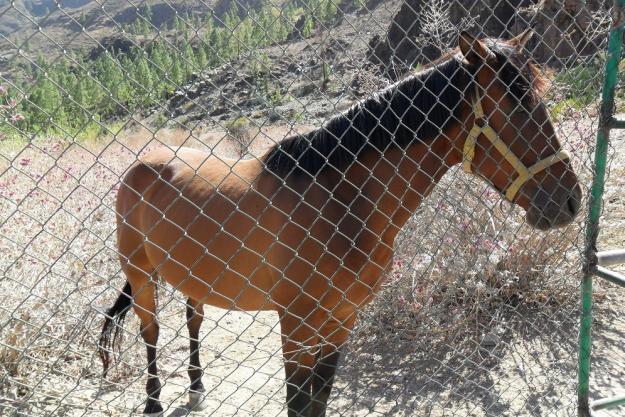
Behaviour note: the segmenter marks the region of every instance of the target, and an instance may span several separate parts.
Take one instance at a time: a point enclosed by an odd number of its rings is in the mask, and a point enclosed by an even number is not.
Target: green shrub
[[[577,65],[562,71],[556,75],[554,82],[558,91],[562,93],[566,102],[571,105],[579,108],[587,106],[599,98],[601,92],[602,80],[602,69],[603,61],[596,60],[591,62]]]

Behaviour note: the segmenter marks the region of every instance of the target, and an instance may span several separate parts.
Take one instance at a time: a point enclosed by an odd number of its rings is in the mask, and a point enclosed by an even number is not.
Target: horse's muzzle
[[[573,187],[567,189],[560,185],[552,193],[538,186],[531,201],[530,207],[526,211],[526,220],[529,225],[540,230],[547,230],[553,228],[561,227],[571,223],[580,211],[582,198],[582,191],[578,182]]]

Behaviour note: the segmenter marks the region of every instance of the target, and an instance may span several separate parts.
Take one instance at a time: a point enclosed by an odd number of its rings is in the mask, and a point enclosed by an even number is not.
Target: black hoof
[[[159,417],[163,415],[163,411],[164,411],[159,401],[157,401],[149,399],[146,405],[143,413],[147,416],[152,417]]]

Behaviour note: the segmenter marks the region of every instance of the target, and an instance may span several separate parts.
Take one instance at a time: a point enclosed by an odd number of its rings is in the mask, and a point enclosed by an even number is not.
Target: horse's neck
[[[457,144],[464,131],[460,120],[467,112],[460,93],[465,82],[460,75],[464,74],[458,67],[458,62],[454,60],[441,65],[436,71],[409,78],[366,100],[325,125],[322,132],[316,130],[310,137],[315,151],[305,155],[304,162],[319,160],[337,168],[327,170],[318,178],[337,204],[331,205],[330,220],[340,226],[343,234],[369,243],[380,239],[391,244],[395,236],[451,165],[460,161]],[[326,146],[336,144],[329,138],[339,138],[341,146]],[[414,140],[416,136],[424,142]]]
[[[345,182],[350,185],[336,188],[338,192],[345,191],[344,199],[351,202],[350,211],[364,223],[367,229],[387,244],[392,244],[398,232],[414,213],[424,198],[429,195],[434,187],[451,166],[459,161],[454,145],[453,132],[427,143],[421,143],[409,146],[405,151],[399,148],[395,148],[386,152],[382,155],[372,152],[364,156],[345,173]]]

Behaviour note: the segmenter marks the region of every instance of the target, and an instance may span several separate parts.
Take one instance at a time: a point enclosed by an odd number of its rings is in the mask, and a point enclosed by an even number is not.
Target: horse
[[[189,407],[202,408],[205,397],[199,353],[199,334],[205,304],[238,311],[267,310],[278,312],[286,385],[286,408],[289,417],[324,417],[341,352],[361,310],[375,297],[391,264],[395,236],[450,167],[461,164],[464,170],[481,177],[513,204],[525,210],[526,223],[540,231],[572,223],[581,206],[581,189],[569,156],[561,146],[541,96],[546,82],[523,48],[532,34],[530,29],[509,40],[475,37],[463,31],[459,36],[458,47],[421,72],[415,73],[363,100],[325,122],[320,129],[282,139],[258,159],[230,160],[189,148],[157,148],[138,160],[123,178],[116,201],[118,251],[126,282],[114,305],[107,311],[99,345],[105,375],[124,315],[132,307],[140,320],[140,332],[147,348],[147,397],[144,414],[162,415],[156,354],[159,326],[156,315],[155,294],[159,278],[186,296],[187,325],[190,337]]]

